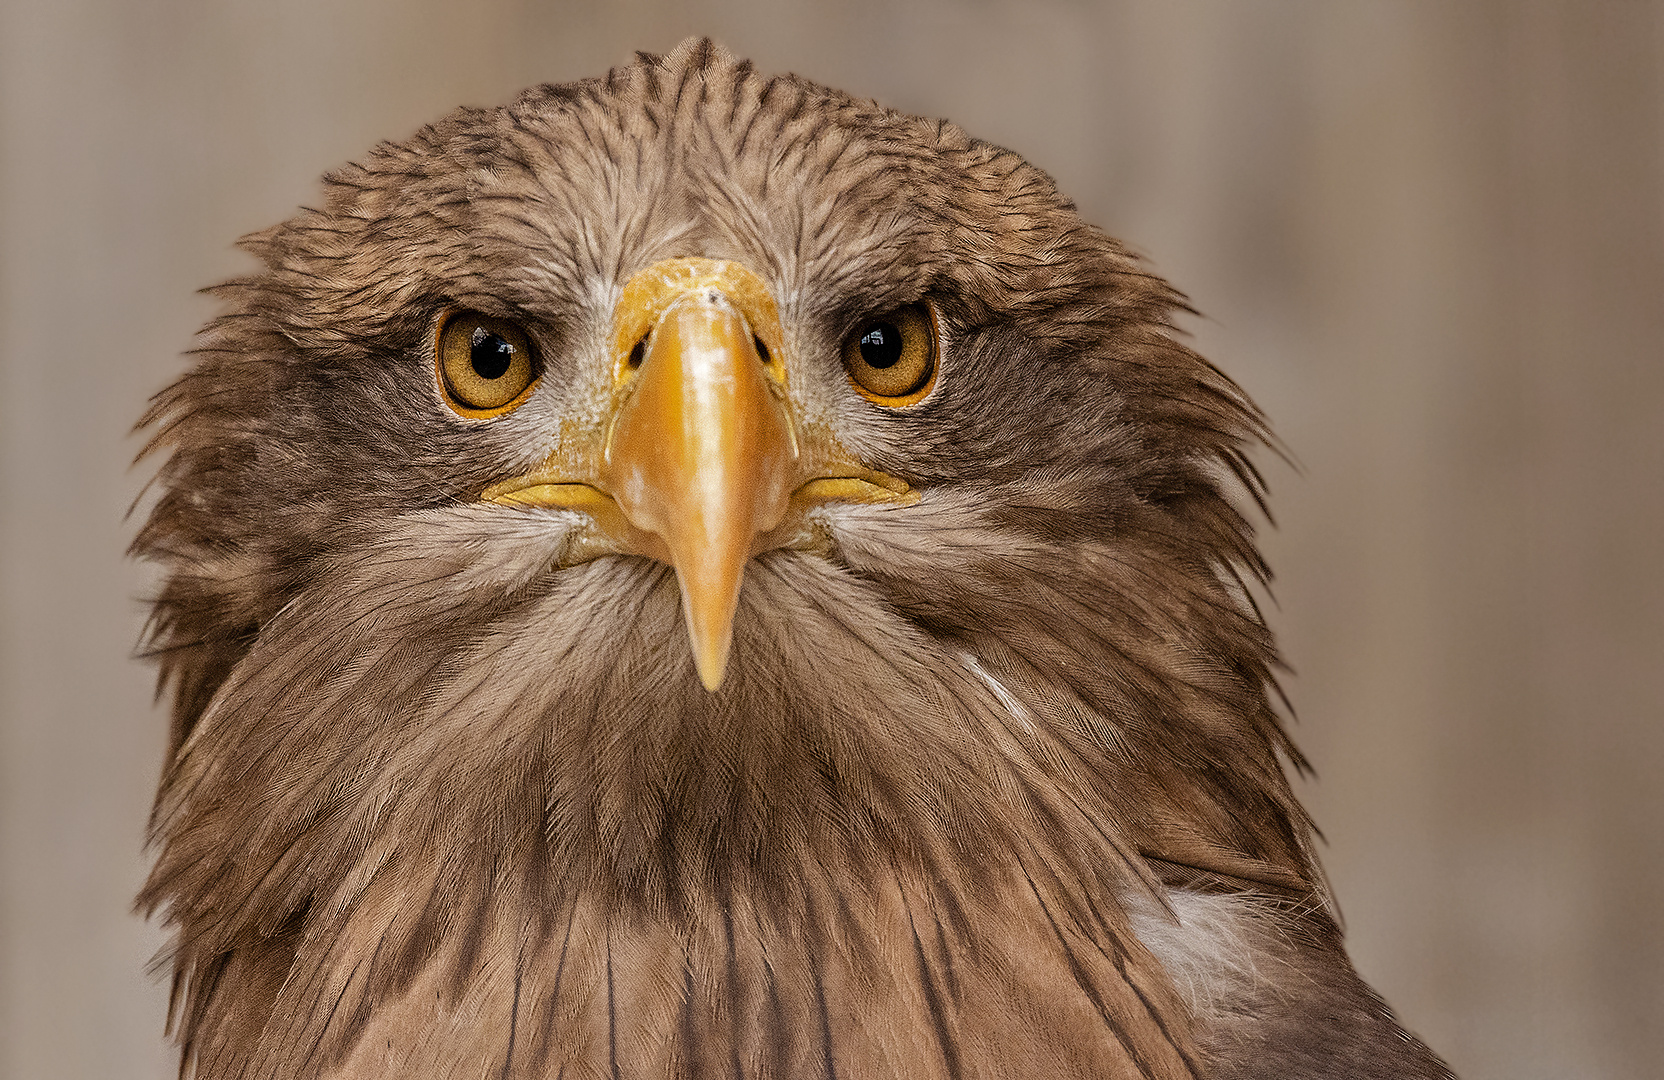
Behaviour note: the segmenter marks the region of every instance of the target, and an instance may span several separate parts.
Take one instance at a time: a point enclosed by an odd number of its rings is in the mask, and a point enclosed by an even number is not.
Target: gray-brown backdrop
[[[645,2],[578,7],[531,0],[225,1],[5,0],[0,6],[0,529],[0,1076],[17,1079],[168,1076],[163,987],[142,972],[161,937],[128,913],[165,723],[150,706],[150,671],[128,660],[141,624],[144,572],[123,563],[124,511],[144,479],[128,429],[212,307],[191,290],[249,267],[229,242],[317,198],[317,174],[458,104],[496,104],[525,83],[573,79],[704,31],[769,71],[792,70],[911,111],[949,117],[1049,169],[1092,219],[1144,250],[1199,306],[1195,339],[1267,408],[1304,470],[1267,460],[1280,527],[1264,540],[1279,577],[1274,619],[1293,665],[1298,737],[1319,771],[1301,790],[1328,838],[1327,860],[1360,969],[1467,1078],[1645,1078],[1664,1054],[1664,369],[1664,14],[1644,2],[1218,3],[949,0],[905,5]]]

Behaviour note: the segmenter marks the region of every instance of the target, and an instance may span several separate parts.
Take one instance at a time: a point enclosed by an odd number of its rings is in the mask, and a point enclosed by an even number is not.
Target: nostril
[[[770,362],[771,356],[767,346],[760,337],[754,335],[754,344],[758,356],[765,365]]]
[[[647,338],[644,337],[633,346],[627,361],[629,369],[638,369],[644,361],[647,342]]]

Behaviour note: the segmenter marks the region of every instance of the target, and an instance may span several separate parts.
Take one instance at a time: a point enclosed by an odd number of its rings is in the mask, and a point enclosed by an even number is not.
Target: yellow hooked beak
[[[724,679],[745,565],[794,506],[831,500],[906,503],[917,501],[904,482],[857,466],[833,439],[814,432],[801,439],[788,404],[784,339],[776,306],[764,283],[739,263],[676,258],[642,270],[626,284],[614,315],[614,394],[604,430],[589,429],[533,473],[486,489],[484,499],[508,504],[575,508],[589,511],[617,548],[658,558],[675,568],[697,672],[706,689],[716,691]]]
[[[722,681],[730,647],[732,622],[754,537],[779,525],[792,495],[798,455],[781,388],[756,344],[760,338],[724,291],[712,284],[680,292],[661,312],[648,337],[631,393],[617,413],[607,438],[600,478],[632,525],[661,539],[677,576],[698,672],[705,686],[714,691]]]

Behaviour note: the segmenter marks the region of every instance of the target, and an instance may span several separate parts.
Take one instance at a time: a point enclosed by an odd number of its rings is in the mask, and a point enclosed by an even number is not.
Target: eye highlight
[[[904,406],[921,400],[932,387],[936,370],[938,345],[934,315],[923,303],[906,306],[875,319],[865,320],[846,340],[843,347],[843,359],[853,385],[864,396],[878,404],[894,407]]]
[[[460,415],[471,418],[488,418],[506,413],[519,405],[537,379],[537,364],[529,336],[513,322],[471,311],[464,311],[448,316],[439,329],[436,345],[436,365],[439,384],[449,405]]]

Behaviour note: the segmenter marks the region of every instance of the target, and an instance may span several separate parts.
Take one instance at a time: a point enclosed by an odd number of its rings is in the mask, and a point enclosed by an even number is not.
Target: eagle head
[[[157,863],[140,901],[174,929],[175,1029],[195,1077],[702,1076],[1113,1077],[1306,1076],[1299,1063],[1384,1062],[1382,1076],[1441,1075],[1348,967],[1283,765],[1299,761],[1271,705],[1277,651],[1248,589],[1267,576],[1241,503],[1263,493],[1247,452],[1267,431],[1245,394],[1174,335],[1183,297],[1078,213],[1041,170],[949,123],[905,115],[795,77],[765,77],[702,40],[579,83],[533,88],[499,109],[464,108],[327,176],[324,203],[243,241],[261,269],[215,289],[225,309],[204,331],[192,367],[149,411],[159,490],[134,548],[163,569],[150,634],[173,705],[172,744],[152,823]]]

